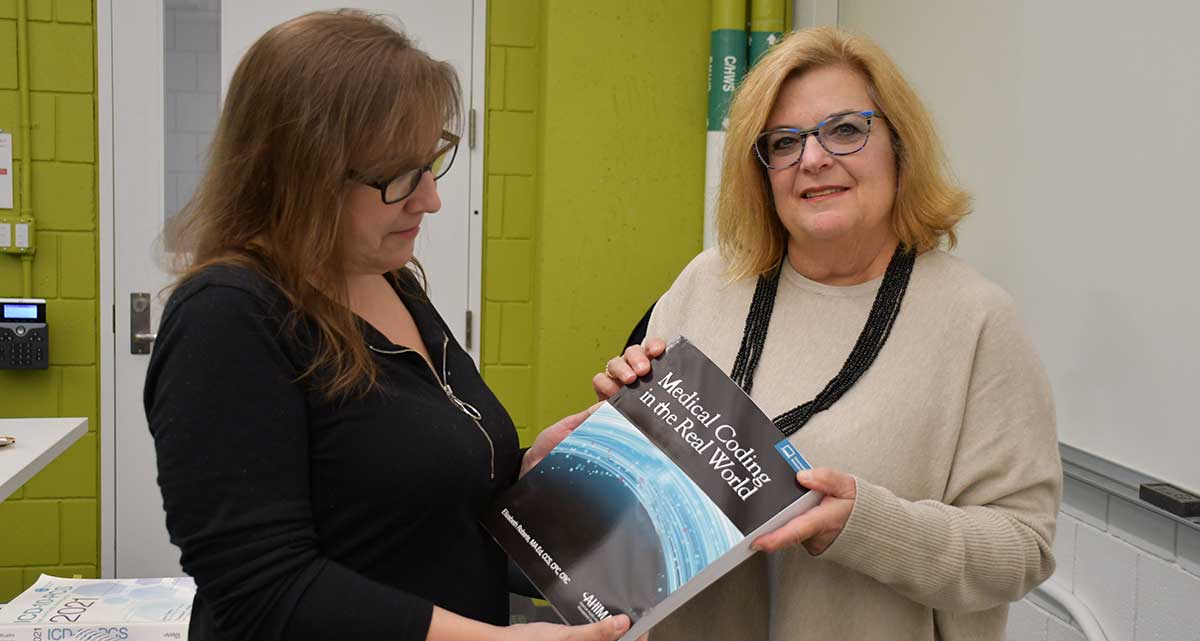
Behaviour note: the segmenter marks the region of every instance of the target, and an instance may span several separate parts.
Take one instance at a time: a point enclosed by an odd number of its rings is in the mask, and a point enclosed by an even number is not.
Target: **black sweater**
[[[512,421],[425,297],[397,291],[412,315],[438,373],[415,352],[404,352],[364,321],[364,334],[380,371],[380,385],[364,398],[331,403],[307,380],[297,380],[312,360],[312,327],[302,322],[298,333],[285,330],[285,319],[292,311],[280,291],[252,270],[224,266],[207,269],[175,290],[164,312],[146,382],[144,402],[157,453],[158,473],[171,539],[182,550],[182,567],[198,583],[189,636],[194,641],[257,639],[379,639],[424,641],[434,604],[473,619],[508,624],[507,558],[476,522],[483,508],[516,478],[520,453]],[[437,378],[482,415],[478,423],[450,400]]]

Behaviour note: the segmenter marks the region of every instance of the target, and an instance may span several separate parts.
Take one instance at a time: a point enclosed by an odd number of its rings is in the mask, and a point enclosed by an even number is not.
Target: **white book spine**
[[[183,623],[132,623],[108,625],[99,624],[83,625],[58,625],[16,624],[0,625],[0,641],[187,641],[187,622]]]

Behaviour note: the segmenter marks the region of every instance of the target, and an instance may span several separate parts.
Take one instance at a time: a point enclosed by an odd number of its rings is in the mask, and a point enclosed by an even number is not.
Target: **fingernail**
[[[797,480],[802,483],[806,483],[812,481],[812,475],[811,471],[804,470],[797,473]]]

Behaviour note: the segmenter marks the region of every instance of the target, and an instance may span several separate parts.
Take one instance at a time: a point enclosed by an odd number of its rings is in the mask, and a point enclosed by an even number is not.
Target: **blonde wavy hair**
[[[893,230],[902,244],[921,252],[937,247],[944,237],[951,248],[956,244],[955,226],[971,210],[971,196],[952,182],[948,165],[930,115],[896,65],[878,45],[866,38],[830,26],[793,32],[755,64],[737,92],[731,106],[716,214],[720,251],[728,266],[728,276],[734,280],[766,274],[778,264],[786,248],[787,232],[775,210],[765,170],[754,156],[753,147],[774,106],[781,87],[787,80],[818,67],[844,65],[865,76],[872,100],[892,133],[897,165],[897,189],[892,214]]]
[[[216,264],[235,264],[255,270],[276,285],[293,305],[292,330],[302,317],[316,328],[315,358],[300,378],[321,374],[314,384],[333,398],[364,392],[374,386],[378,372],[367,348],[358,319],[349,309],[344,272],[346,251],[340,230],[352,172],[371,180],[387,179],[429,162],[428,133],[461,126],[461,91],[454,68],[419,51],[390,19],[353,10],[309,13],[271,28],[249,48],[233,74],[210,149],[206,172],[196,191],[167,232],[174,248],[182,250],[176,285]],[[391,274],[401,286],[424,292],[418,264]]]

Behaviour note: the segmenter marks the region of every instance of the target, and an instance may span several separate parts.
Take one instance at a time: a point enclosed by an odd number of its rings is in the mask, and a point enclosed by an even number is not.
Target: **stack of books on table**
[[[42,575],[36,583],[0,609],[0,641],[131,641],[186,640],[195,586],[192,578],[114,579],[68,579]]]

